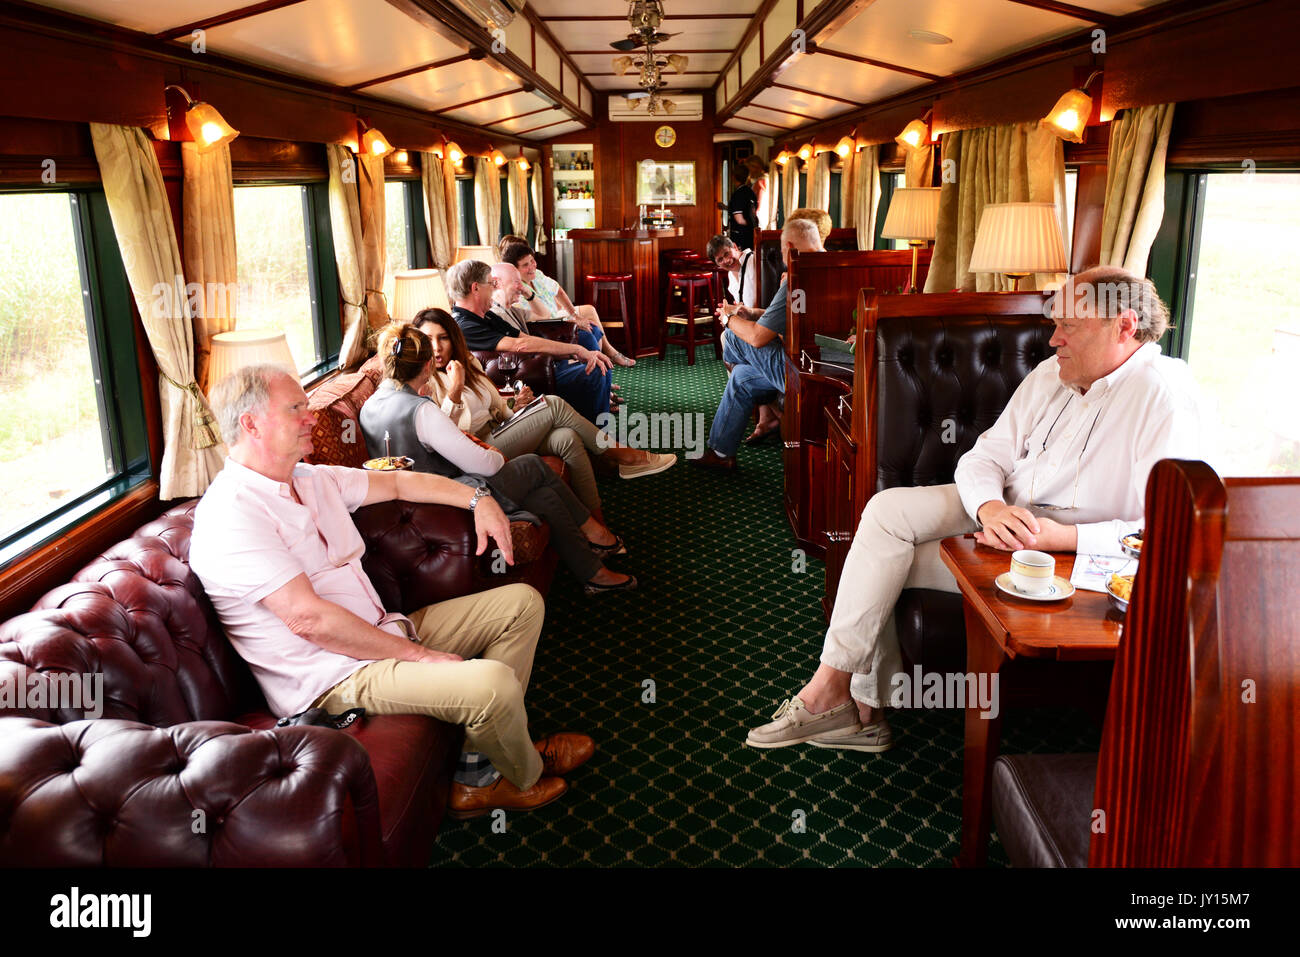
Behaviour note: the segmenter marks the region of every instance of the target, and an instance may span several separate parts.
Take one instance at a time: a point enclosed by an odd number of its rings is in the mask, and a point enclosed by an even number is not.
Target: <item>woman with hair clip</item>
[[[469,349],[457,322],[444,310],[430,307],[417,314],[413,323],[434,345],[434,370],[424,390],[459,428],[498,449],[509,458],[531,452],[563,458],[571,471],[574,492],[593,514],[600,514],[601,502],[589,455],[606,457],[618,464],[620,477],[630,479],[660,473],[676,463],[676,455],[647,452],[618,444],[608,433],[603,433],[559,395],[545,395],[537,403],[527,385],[515,398],[516,418]]]
[[[578,326],[575,341],[589,349],[602,352],[618,365],[628,367],[635,366],[636,360],[625,356],[609,342],[595,308],[589,305],[575,306],[559,283],[542,273],[530,246],[520,237],[508,235],[503,237],[498,247],[501,261],[516,266],[525,285],[519,304],[530,310],[530,319],[569,318]]]
[[[633,589],[636,578],[606,569],[603,558],[627,552],[622,540],[591,515],[590,511],[537,455],[528,454],[506,461],[499,451],[478,444],[453,424],[435,402],[418,394],[432,376],[434,351],[430,339],[409,323],[392,323],[381,332],[377,350],[383,361],[384,376],[375,393],[363,405],[359,418],[369,452],[412,457],[417,470],[444,475],[477,489],[475,500],[490,494],[507,513],[528,511],[546,521],[551,530],[551,540],[563,562],[583,584],[587,595]]]

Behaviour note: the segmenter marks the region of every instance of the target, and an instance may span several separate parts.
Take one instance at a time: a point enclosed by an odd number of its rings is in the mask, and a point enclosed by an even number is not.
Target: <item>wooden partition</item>
[[[785,501],[789,522],[801,548],[819,558],[825,551],[826,422],[823,408],[852,391],[852,371],[822,362],[821,350],[815,344],[815,334],[822,333],[844,339],[853,331],[853,315],[861,288],[877,288],[888,292],[906,286],[910,276],[911,252],[886,250],[858,252],[791,253],[787,286],[791,291],[784,344],[787,353],[785,407],[782,423]],[[928,267],[930,251],[922,253],[923,263]]]
[[[882,296],[864,288],[860,294],[855,327],[857,338],[852,393],[823,411],[829,438],[826,453],[826,566],[825,612],[829,618],[847,552],[866,502],[880,489],[900,485],[927,485],[951,482],[957,460],[999,416],[1012,392],[1033,365],[1052,354],[1048,343],[1053,326],[1044,313],[1045,293],[958,293]],[[934,361],[951,364],[952,389],[944,396],[917,394],[925,385],[914,376],[900,377],[897,370]],[[912,355],[902,356],[899,347],[886,344],[905,340]]]
[[[756,278],[757,303],[764,308],[769,304],[778,287],[784,268],[781,256],[780,229],[770,230],[755,230],[754,237],[755,266],[759,269]],[[836,228],[831,230],[823,245],[827,251],[848,252],[858,251],[856,228]]]

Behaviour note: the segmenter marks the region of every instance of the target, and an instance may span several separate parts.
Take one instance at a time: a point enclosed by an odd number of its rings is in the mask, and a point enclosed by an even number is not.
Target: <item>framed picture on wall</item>
[[[637,165],[637,205],[676,205],[691,206],[696,205],[696,165],[694,161],[660,161],[646,158]]]

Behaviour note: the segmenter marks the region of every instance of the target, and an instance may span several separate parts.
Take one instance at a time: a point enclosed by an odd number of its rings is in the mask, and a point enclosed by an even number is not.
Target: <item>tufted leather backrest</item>
[[[870,444],[874,452],[874,491],[892,487],[952,483],[957,461],[998,418],[1017,386],[1036,365],[1051,356],[1052,323],[1043,316],[1042,294],[960,294],[867,297],[867,328],[874,326],[874,350],[863,359],[873,364],[875,380],[869,395]]]

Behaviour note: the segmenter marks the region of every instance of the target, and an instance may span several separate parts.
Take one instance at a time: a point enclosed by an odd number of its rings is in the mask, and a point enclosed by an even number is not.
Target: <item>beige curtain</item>
[[[1120,266],[1139,276],[1145,276],[1151,247],[1162,220],[1164,211],[1165,165],[1174,107],[1172,103],[1122,111],[1111,123],[1101,247],[1101,264]]]
[[[879,145],[871,145],[854,153],[845,163],[846,168],[852,164],[851,186],[853,191],[846,199],[842,189],[841,208],[851,211],[845,219],[845,226],[856,228],[858,250],[873,250],[878,207],[881,191],[878,161]],[[842,187],[844,182],[844,174],[842,174]]]
[[[343,304],[344,357],[359,335],[364,344],[366,304],[365,284],[362,265],[362,236],[360,203],[357,182],[360,177],[358,159],[347,147],[336,144],[326,144],[329,173],[329,198],[332,234],[338,275]]]
[[[509,213],[513,234],[527,237],[529,197],[527,171],[520,168],[518,162],[513,161],[508,163],[507,182],[507,193]]]
[[[532,167],[530,179],[530,191],[536,226],[536,230],[532,248],[538,254],[546,253],[547,245],[547,236],[543,220],[543,203],[542,198],[543,176],[540,168],[535,162]]]
[[[905,147],[905,165],[904,169],[905,177],[904,187],[928,187],[932,185],[934,149],[932,145],[927,142],[915,148]]]
[[[830,168],[832,153],[828,151],[816,155],[808,176],[806,207],[827,211],[829,206]]]
[[[182,224],[184,239],[184,271],[189,282],[198,284],[203,294],[191,297],[196,382],[202,391],[207,392],[210,384],[207,376],[212,336],[234,329],[239,313],[239,295],[232,178],[229,145],[224,143],[202,154],[193,142],[182,142],[181,146],[183,171],[183,195]]]
[[[386,214],[384,163],[382,157],[366,154],[357,157],[361,174],[359,178],[359,208],[362,231],[361,264],[366,296],[366,322],[354,327],[352,339],[345,338],[340,365],[351,371],[360,366],[372,352],[370,340],[372,331],[381,329],[388,321],[387,307],[383,291],[387,254],[385,226]]]
[[[194,377],[193,328],[187,304],[182,265],[163,178],[151,142],[140,128],[90,123],[90,129],[113,226],[135,302],[160,372],[160,393],[164,440],[159,493],[162,500],[201,495],[221,468],[224,450],[219,442],[213,417]]]
[[[440,270],[449,268],[453,261],[457,242],[449,222],[442,159],[430,152],[422,152],[421,156],[422,178],[426,224],[434,266]]]
[[[474,180],[476,221],[479,234],[479,244],[495,247],[500,237],[500,214],[501,210],[500,189],[500,175],[497,167],[489,158],[477,157],[475,161],[475,176]]]
[[[767,188],[764,199],[765,212],[764,229],[775,229],[777,221],[777,211],[782,185],[782,168],[773,160],[770,164],[766,178]]]
[[[924,292],[973,291],[1005,291],[1012,287],[1001,274],[969,272],[968,266],[981,214],[987,204],[1017,202],[1054,202],[1063,241],[1065,234],[1065,173],[1062,141],[1038,122],[951,132],[942,137],[942,168],[946,171],[941,189],[936,242]],[[1059,277],[1044,274],[1022,280],[1021,290],[1040,289]],[[955,181],[950,181],[949,171],[955,172]]]
[[[782,172],[781,184],[783,211],[784,218],[788,218],[793,211],[798,208],[797,196],[798,192],[798,159],[792,156],[787,162]]]

